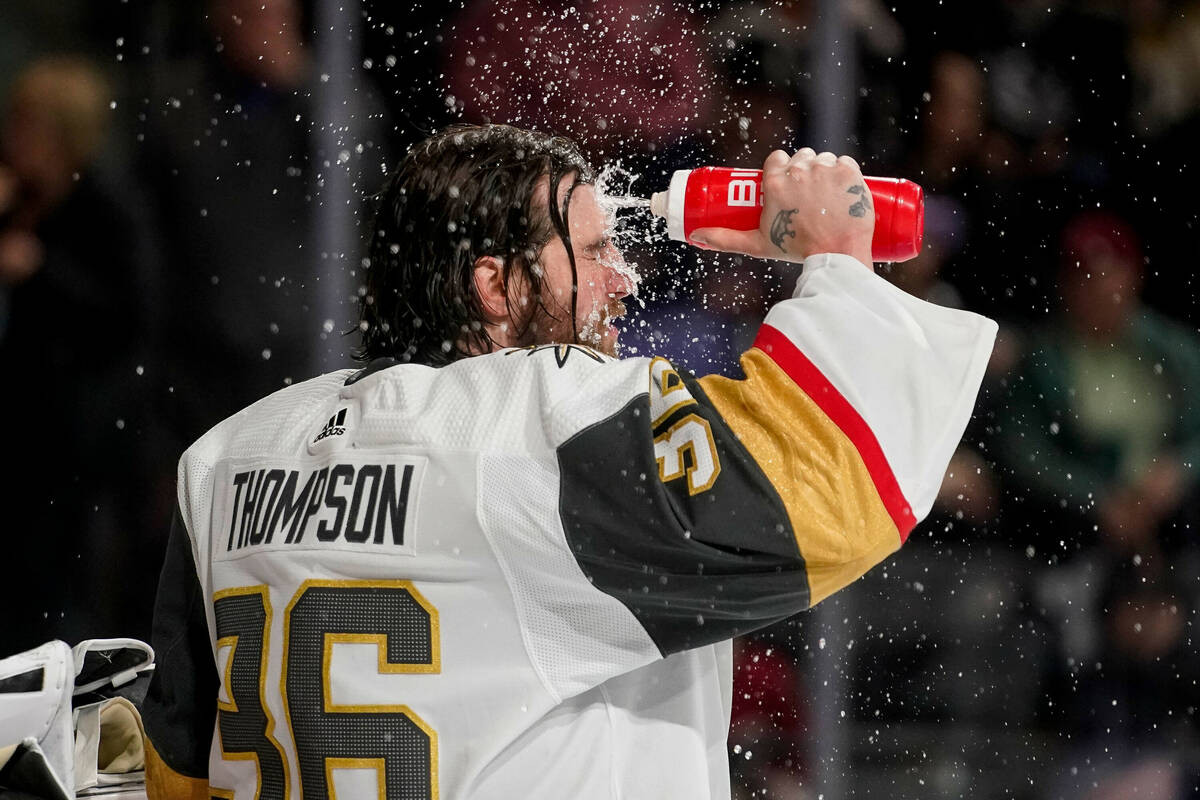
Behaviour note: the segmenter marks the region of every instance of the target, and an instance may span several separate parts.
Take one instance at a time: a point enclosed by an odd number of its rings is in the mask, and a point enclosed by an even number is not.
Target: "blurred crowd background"
[[[642,196],[664,188],[672,170],[710,164],[757,167],[771,149],[806,145],[854,154],[868,174],[910,177],[927,191],[925,248],[916,260],[879,269],[909,293],[997,318],[1002,330],[974,420],[951,466],[934,512],[895,557],[822,607],[738,643],[731,753],[737,798],[1200,798],[1200,648],[1195,627],[1200,588],[1196,461],[1200,454],[1200,356],[1195,142],[1200,141],[1200,3],[1189,0],[753,1],[524,0],[437,2],[282,0],[6,0],[0,10],[0,363],[4,457],[3,655],[58,637],[148,636],[152,599],[173,501],[175,461],[187,444],[225,416],[284,384],[348,365],[370,197],[408,146],[451,121],[503,121],[572,135],[599,165],[620,163]],[[621,239],[645,280],[623,328],[626,353],[667,355],[695,372],[733,374],[767,306],[787,294],[799,268],[701,252],[664,239],[660,225],[633,214]]]

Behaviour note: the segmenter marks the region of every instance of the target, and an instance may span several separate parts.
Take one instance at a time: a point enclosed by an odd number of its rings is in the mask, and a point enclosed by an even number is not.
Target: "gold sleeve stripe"
[[[190,778],[174,771],[164,762],[153,746],[149,738],[144,738],[146,781],[146,792],[148,800],[210,800],[208,780],[200,778]]]
[[[873,432],[858,412],[808,358],[780,331],[769,325],[762,325],[753,345],[772,359],[821,409],[850,441],[858,452],[888,513],[896,524],[902,542],[906,540],[917,521]]]
[[[733,380],[717,376],[702,377],[699,382],[714,407],[745,447],[781,497],[807,570],[811,606],[852,582],[900,546],[902,538],[878,491],[874,479],[854,443],[809,394],[802,390],[776,361],[756,347],[741,356],[746,380]]]

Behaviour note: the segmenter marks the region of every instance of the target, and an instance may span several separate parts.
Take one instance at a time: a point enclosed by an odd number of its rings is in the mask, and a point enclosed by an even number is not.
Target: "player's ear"
[[[507,299],[507,289],[504,272],[505,263],[503,259],[493,256],[482,256],[474,263],[474,285],[488,324],[497,324],[507,321],[509,314]]]

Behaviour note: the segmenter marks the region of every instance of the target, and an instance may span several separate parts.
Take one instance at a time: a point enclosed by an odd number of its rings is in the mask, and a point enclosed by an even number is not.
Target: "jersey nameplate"
[[[415,511],[426,460],[420,457],[394,456],[376,461],[342,458],[322,464],[291,465],[227,464],[220,470],[221,514],[215,525],[214,559],[227,560],[269,550],[330,549],[387,554],[415,555]]]

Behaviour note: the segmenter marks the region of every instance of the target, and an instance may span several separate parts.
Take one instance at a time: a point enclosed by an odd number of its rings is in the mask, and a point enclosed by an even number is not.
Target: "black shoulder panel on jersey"
[[[207,778],[209,755],[214,727],[219,683],[205,613],[205,599],[197,574],[188,534],[178,507],[176,507],[159,584],[152,631],[152,643],[156,656],[156,666],[141,712],[146,733],[165,764],[179,774],[194,778]]]
[[[561,476],[560,512],[568,542],[585,575],[597,588],[619,600],[632,611],[664,655],[712,643],[750,632],[809,607],[808,577],[783,502],[762,471],[709,402],[702,389],[688,376],[683,379],[696,403],[676,411],[652,428],[648,395],[638,396],[615,415],[578,433],[557,449]],[[685,476],[663,481],[655,453],[655,441],[693,414],[705,420],[721,467],[712,485],[697,491]],[[684,465],[696,464],[695,451],[681,453]]]

